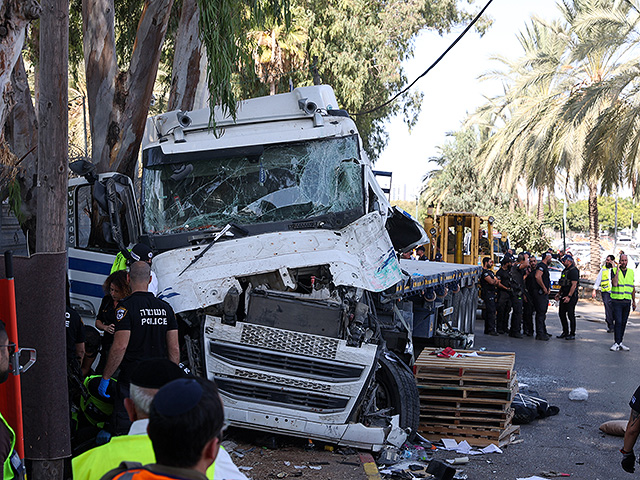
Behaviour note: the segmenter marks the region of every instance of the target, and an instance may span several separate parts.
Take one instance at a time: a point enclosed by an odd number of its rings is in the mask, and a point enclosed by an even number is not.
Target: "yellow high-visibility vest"
[[[625,275],[620,269],[618,272],[618,286],[611,286],[611,298],[614,300],[632,300],[632,295],[634,288],[634,272],[632,268],[627,268]]]
[[[156,462],[151,441],[147,435],[142,434],[138,435],[126,435],[113,437],[107,444],[94,448],[76,457],[72,461],[73,480],[94,480],[99,479],[112,469],[117,468],[122,461],[140,462],[144,465]],[[215,462],[207,471],[207,478],[214,479]]]
[[[605,267],[602,272],[602,275],[600,287],[601,292],[610,292],[612,287],[610,275],[611,269]]]

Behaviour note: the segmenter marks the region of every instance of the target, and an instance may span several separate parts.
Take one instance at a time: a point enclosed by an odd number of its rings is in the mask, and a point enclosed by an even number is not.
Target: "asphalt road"
[[[471,457],[470,463],[461,467],[471,480],[524,478],[550,471],[570,474],[571,478],[604,480],[634,478],[620,468],[622,438],[602,434],[598,428],[602,422],[617,419],[628,419],[630,409],[627,403],[640,382],[640,314],[632,312],[627,326],[624,343],[632,349],[628,352],[612,352],[608,349],[613,343],[613,334],[607,334],[602,304],[580,299],[577,308],[577,337],[574,342],[555,338],[562,331],[556,309],[551,307],[547,315],[547,328],[555,336],[549,342],[537,341],[530,337],[516,339],[503,335],[496,337],[477,334],[475,348],[516,353],[516,369],[519,382],[527,384],[551,404],[560,407],[560,414],[521,426],[519,438],[523,442],[503,448],[505,453]],[[579,387],[586,388],[590,396],[586,402],[569,401],[569,391]],[[439,452],[435,458],[454,458],[460,455]],[[475,332],[483,332],[482,320],[477,320]],[[640,465],[635,473],[640,474]],[[636,450],[640,453],[640,444]]]

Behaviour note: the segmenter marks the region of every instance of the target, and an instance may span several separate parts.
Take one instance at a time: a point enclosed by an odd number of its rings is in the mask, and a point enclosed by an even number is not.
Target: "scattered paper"
[[[284,461],[284,463],[286,466],[290,466],[292,464],[288,461]]]
[[[253,467],[247,466],[238,466],[238,469],[246,471],[249,471],[253,469]]]
[[[462,357],[477,357],[481,356],[476,352],[473,352],[471,353],[458,353],[457,356]]]
[[[310,469],[317,470],[321,470],[322,467],[320,466],[309,466]]]
[[[442,443],[444,444],[444,448],[447,450],[456,450],[456,449],[458,445],[457,441],[453,439],[442,439]]]
[[[463,456],[465,457],[460,457],[453,459],[449,459],[445,461],[452,465],[465,464],[469,462],[469,457],[467,456]]]
[[[469,443],[465,440],[463,440],[463,441],[459,443],[455,449],[456,452],[462,454],[467,454],[471,451],[471,447]]]
[[[503,452],[500,448],[493,444],[489,444],[489,445],[481,449],[481,452],[486,454],[489,453],[503,453]]]
[[[300,466],[294,465],[294,468],[299,469],[304,469],[308,467],[304,466]]]
[[[544,477],[536,476],[530,476],[532,477],[520,478],[516,479],[519,480],[549,480],[545,478]]]

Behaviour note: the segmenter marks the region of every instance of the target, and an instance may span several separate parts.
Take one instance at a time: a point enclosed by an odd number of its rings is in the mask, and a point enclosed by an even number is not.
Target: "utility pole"
[[[68,52],[69,0],[41,0],[42,11],[40,30],[40,85],[38,116],[39,123],[38,150],[39,155],[37,189],[37,229],[36,250],[38,254],[51,254],[64,255],[66,247],[66,204],[68,180]],[[39,396],[39,402],[43,409],[53,406],[67,418],[63,423],[60,416],[51,412],[47,414],[39,433],[41,446],[35,446],[30,454],[27,449],[26,457],[31,463],[32,470],[30,478],[50,480],[62,480],[64,471],[64,458],[71,456],[68,414],[69,410],[68,396],[66,391],[65,324],[65,271],[42,271],[42,277],[60,287],[53,300],[44,304],[41,318],[37,319],[42,332],[47,332],[37,349],[40,362],[45,362],[38,371],[48,378],[38,378],[44,387],[30,394]],[[54,386],[63,384],[65,388]]]

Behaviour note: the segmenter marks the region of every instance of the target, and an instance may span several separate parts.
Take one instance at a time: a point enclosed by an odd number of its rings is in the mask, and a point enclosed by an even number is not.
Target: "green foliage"
[[[22,209],[21,191],[19,182],[17,178],[13,178],[9,183],[8,188],[8,199],[11,212],[14,214],[18,221],[22,225],[26,220],[26,216]]]
[[[423,196],[426,206],[434,206],[441,212],[470,212],[482,215],[495,215],[496,211],[508,208],[510,193],[497,187],[492,189],[486,176],[480,174],[477,168],[476,154],[479,141],[479,135],[475,129],[469,128],[464,130],[450,134],[451,139],[440,148],[441,156],[429,159],[438,164],[439,168],[432,171],[425,177],[426,184],[424,189]],[[498,172],[491,172],[491,175],[498,175]]]
[[[318,57],[317,70],[322,83],[333,86],[338,102],[337,107],[346,109],[353,115],[366,150],[371,159],[375,160],[388,141],[384,122],[391,116],[401,114],[409,127],[415,124],[422,100],[422,94],[409,93],[392,104],[368,114],[357,114],[381,105],[408,83],[401,62],[413,55],[413,40],[422,29],[431,28],[441,32],[447,31],[454,25],[469,18],[469,14],[458,7],[458,0],[437,0],[426,2],[419,0],[399,0],[364,2],[353,0],[337,2],[329,0],[294,0],[291,5],[293,15],[291,29],[303,32],[307,39],[300,67],[291,72],[283,73],[278,80],[278,92],[288,91],[289,81],[295,86],[313,85],[313,58]],[[253,63],[246,60],[236,78],[240,96],[246,98],[268,93],[268,89],[258,81],[253,72]]]
[[[574,232],[587,233],[589,229],[588,212],[588,200],[580,200],[575,202],[570,202],[567,207],[567,223],[569,231]],[[633,224],[633,229],[637,228],[640,221],[640,204],[636,204],[631,198],[620,198],[618,201],[618,229],[629,228]],[[600,230],[609,232],[611,235],[615,228],[615,198],[607,196],[600,196],[598,199],[598,215]],[[545,226],[550,226],[560,232],[562,228],[563,206],[563,201],[561,200],[553,211],[549,212],[548,207],[545,208]]]
[[[507,234],[512,248],[517,252],[526,250],[535,253],[540,253],[546,251],[550,244],[550,240],[543,234],[542,224],[535,217],[526,215],[522,210],[518,209],[512,212],[504,210],[496,212],[494,228],[499,231]]]

